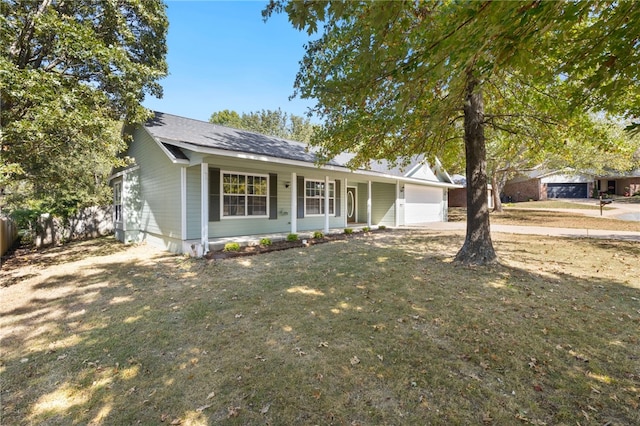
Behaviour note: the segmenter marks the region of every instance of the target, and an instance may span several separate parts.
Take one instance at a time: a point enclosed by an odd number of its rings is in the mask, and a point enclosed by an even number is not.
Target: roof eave
[[[313,163],[298,160],[294,160],[259,154],[254,154],[238,151],[232,151],[216,148],[206,147],[182,141],[165,138],[161,138],[159,142],[163,142],[167,143],[202,154],[215,155],[224,157],[273,163],[306,168],[318,168],[324,170],[342,172],[387,179],[433,186],[445,188],[459,188],[463,186],[443,182],[431,181],[407,177],[360,169],[354,170],[342,166],[332,165],[326,165],[318,166]],[[200,164],[196,159],[196,162],[188,162],[192,165]]]

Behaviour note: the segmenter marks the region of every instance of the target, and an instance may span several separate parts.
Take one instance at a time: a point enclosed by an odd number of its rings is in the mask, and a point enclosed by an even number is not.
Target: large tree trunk
[[[483,265],[496,262],[497,258],[491,241],[488,203],[486,161],[486,150],[484,132],[484,105],[481,91],[477,87],[478,83],[475,78],[469,76],[466,89],[466,98],[464,108],[464,132],[466,163],[467,191],[467,217],[466,238],[463,246],[457,254],[455,260],[467,265]]]

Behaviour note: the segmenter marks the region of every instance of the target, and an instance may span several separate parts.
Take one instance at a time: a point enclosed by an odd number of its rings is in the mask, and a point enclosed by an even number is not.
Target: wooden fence
[[[0,218],[0,256],[4,255],[12,246],[16,240],[18,236],[17,229],[14,222],[8,218]]]
[[[59,219],[44,215],[38,220],[37,229],[34,244],[38,247],[48,246],[60,243],[64,241],[92,238],[109,234],[113,232],[113,206],[106,207],[90,207],[82,210],[64,222]]]

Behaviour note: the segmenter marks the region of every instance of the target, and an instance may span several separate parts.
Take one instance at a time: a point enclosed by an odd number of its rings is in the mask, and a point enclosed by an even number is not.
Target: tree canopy
[[[263,134],[307,143],[310,141],[314,130],[314,126],[308,118],[303,117],[292,114],[288,114],[280,109],[276,110],[263,110],[259,111],[239,114],[235,111],[225,110],[214,112],[211,116],[209,121],[213,123],[241,129],[249,130]]]
[[[0,122],[2,130],[0,156],[2,163],[0,186],[6,187],[14,206],[38,208],[58,215],[84,205],[108,201],[109,190],[105,183],[113,165],[117,163],[117,154],[126,147],[120,133],[121,123],[141,121],[147,117],[147,111],[140,105],[147,93],[160,98],[163,90],[157,81],[167,74],[166,53],[167,19],[162,0],[81,0],[67,1],[57,0],[23,1],[0,0],[0,54],[1,101]]]
[[[317,101],[312,111],[325,123],[312,142],[319,146],[323,159],[327,160],[344,151],[356,153],[351,165],[357,167],[379,158],[402,161],[416,154],[455,156],[464,148],[468,190],[467,237],[456,259],[466,263],[489,263],[495,260],[490,234],[487,200],[486,139],[509,142],[513,133],[529,140],[528,147],[545,144],[545,149],[558,150],[562,142],[557,138],[560,130],[571,134],[586,112],[604,110],[632,119],[638,116],[638,34],[640,30],[639,7],[633,2],[408,2],[314,2],[272,1],[263,13],[266,17],[275,12],[286,12],[293,26],[319,36],[309,43],[294,85],[296,95]],[[633,52],[628,62],[622,53],[628,50]]]

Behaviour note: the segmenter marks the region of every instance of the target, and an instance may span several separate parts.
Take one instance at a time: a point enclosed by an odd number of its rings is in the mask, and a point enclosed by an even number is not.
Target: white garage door
[[[442,189],[413,185],[405,185],[405,223],[406,225],[428,222],[436,222],[442,220],[442,201],[443,193]]]

